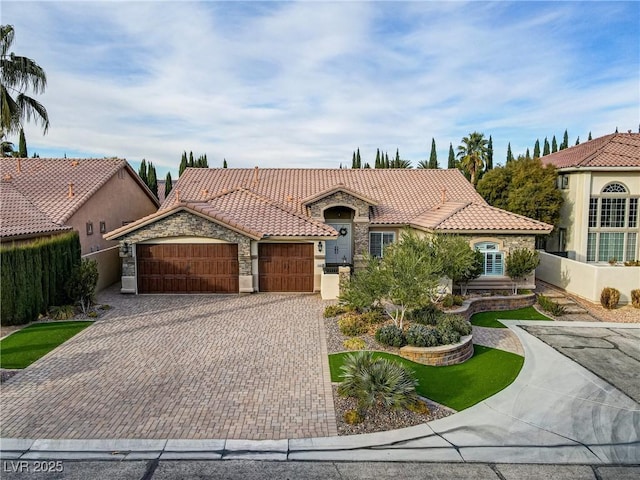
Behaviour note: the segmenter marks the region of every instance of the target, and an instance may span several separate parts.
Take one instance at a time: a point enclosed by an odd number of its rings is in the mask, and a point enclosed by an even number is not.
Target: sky
[[[297,167],[336,168],[341,164],[350,166],[353,151],[359,147],[363,162],[374,163],[376,148],[416,163],[429,157],[432,138],[436,141],[439,164],[446,167],[449,143],[456,149],[462,138],[475,130],[493,138],[494,164],[504,163],[509,141],[515,155],[555,135],[560,143],[567,128],[570,144],[613,132],[638,131],[640,120],[640,2],[461,2],[302,1],[298,2],[164,1],[1,1],[1,23],[15,26],[14,53],[32,58],[45,69],[48,81],[46,92],[35,97],[47,108],[51,124],[46,136],[34,122],[25,126],[29,155],[36,153],[41,157],[125,157],[136,169],[143,158],[155,165],[160,179],[170,170],[175,181],[182,151],[207,155],[210,167],[220,167],[226,158],[229,167]]]

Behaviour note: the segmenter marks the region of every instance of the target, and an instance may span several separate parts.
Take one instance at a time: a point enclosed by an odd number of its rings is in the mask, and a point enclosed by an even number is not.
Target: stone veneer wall
[[[492,311],[502,311],[518,309],[534,305],[536,299],[536,295],[532,293],[527,295],[507,296],[481,297],[466,300],[460,308],[447,311],[447,313],[462,315],[468,322],[472,315],[479,312]]]
[[[462,337],[459,343],[434,347],[423,347],[405,346],[400,349],[400,356],[407,359],[421,364],[435,366],[444,366],[462,363],[472,357],[474,352],[472,339],[472,335],[468,335]]]
[[[159,238],[186,236],[193,236],[218,239],[238,244],[239,275],[252,275],[251,264],[250,239],[225,227],[188,212],[181,211],[134,231],[120,238],[120,246],[125,242],[132,244]],[[135,258],[129,255],[123,258],[123,276],[135,276]]]

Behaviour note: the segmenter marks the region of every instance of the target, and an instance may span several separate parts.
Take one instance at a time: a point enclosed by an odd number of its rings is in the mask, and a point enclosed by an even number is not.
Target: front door
[[[326,240],[326,247],[325,264],[352,264],[352,223],[331,223],[327,222],[327,224],[332,226],[339,234],[338,238],[334,240]]]

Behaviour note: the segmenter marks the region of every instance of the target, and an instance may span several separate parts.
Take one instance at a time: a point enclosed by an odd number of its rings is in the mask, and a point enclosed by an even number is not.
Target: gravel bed
[[[348,351],[343,344],[344,340],[350,338],[341,333],[337,323],[338,317],[332,317],[330,318],[325,318],[325,329],[328,353],[330,354]],[[399,348],[381,345],[375,341],[374,334],[379,325],[372,325],[371,331],[368,334],[357,336],[365,342],[365,350],[383,351],[399,355]]]

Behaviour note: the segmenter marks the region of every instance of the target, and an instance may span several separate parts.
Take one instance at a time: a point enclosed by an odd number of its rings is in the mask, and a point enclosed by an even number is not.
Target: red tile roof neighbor
[[[640,133],[618,133],[604,136],[545,156],[540,159],[545,164],[553,164],[557,169],[568,168],[586,168],[584,169],[603,167],[640,167]]]
[[[552,226],[489,206],[458,170],[403,169],[215,169],[187,168],[157,213],[109,233],[106,238],[113,239],[181,209],[186,209],[208,217],[255,238],[276,237],[333,237],[337,234],[333,228],[310,218],[309,205],[333,193],[341,191],[361,199],[370,205],[370,221],[372,225],[411,226],[425,230],[439,230],[451,232],[474,231],[550,233]]]

